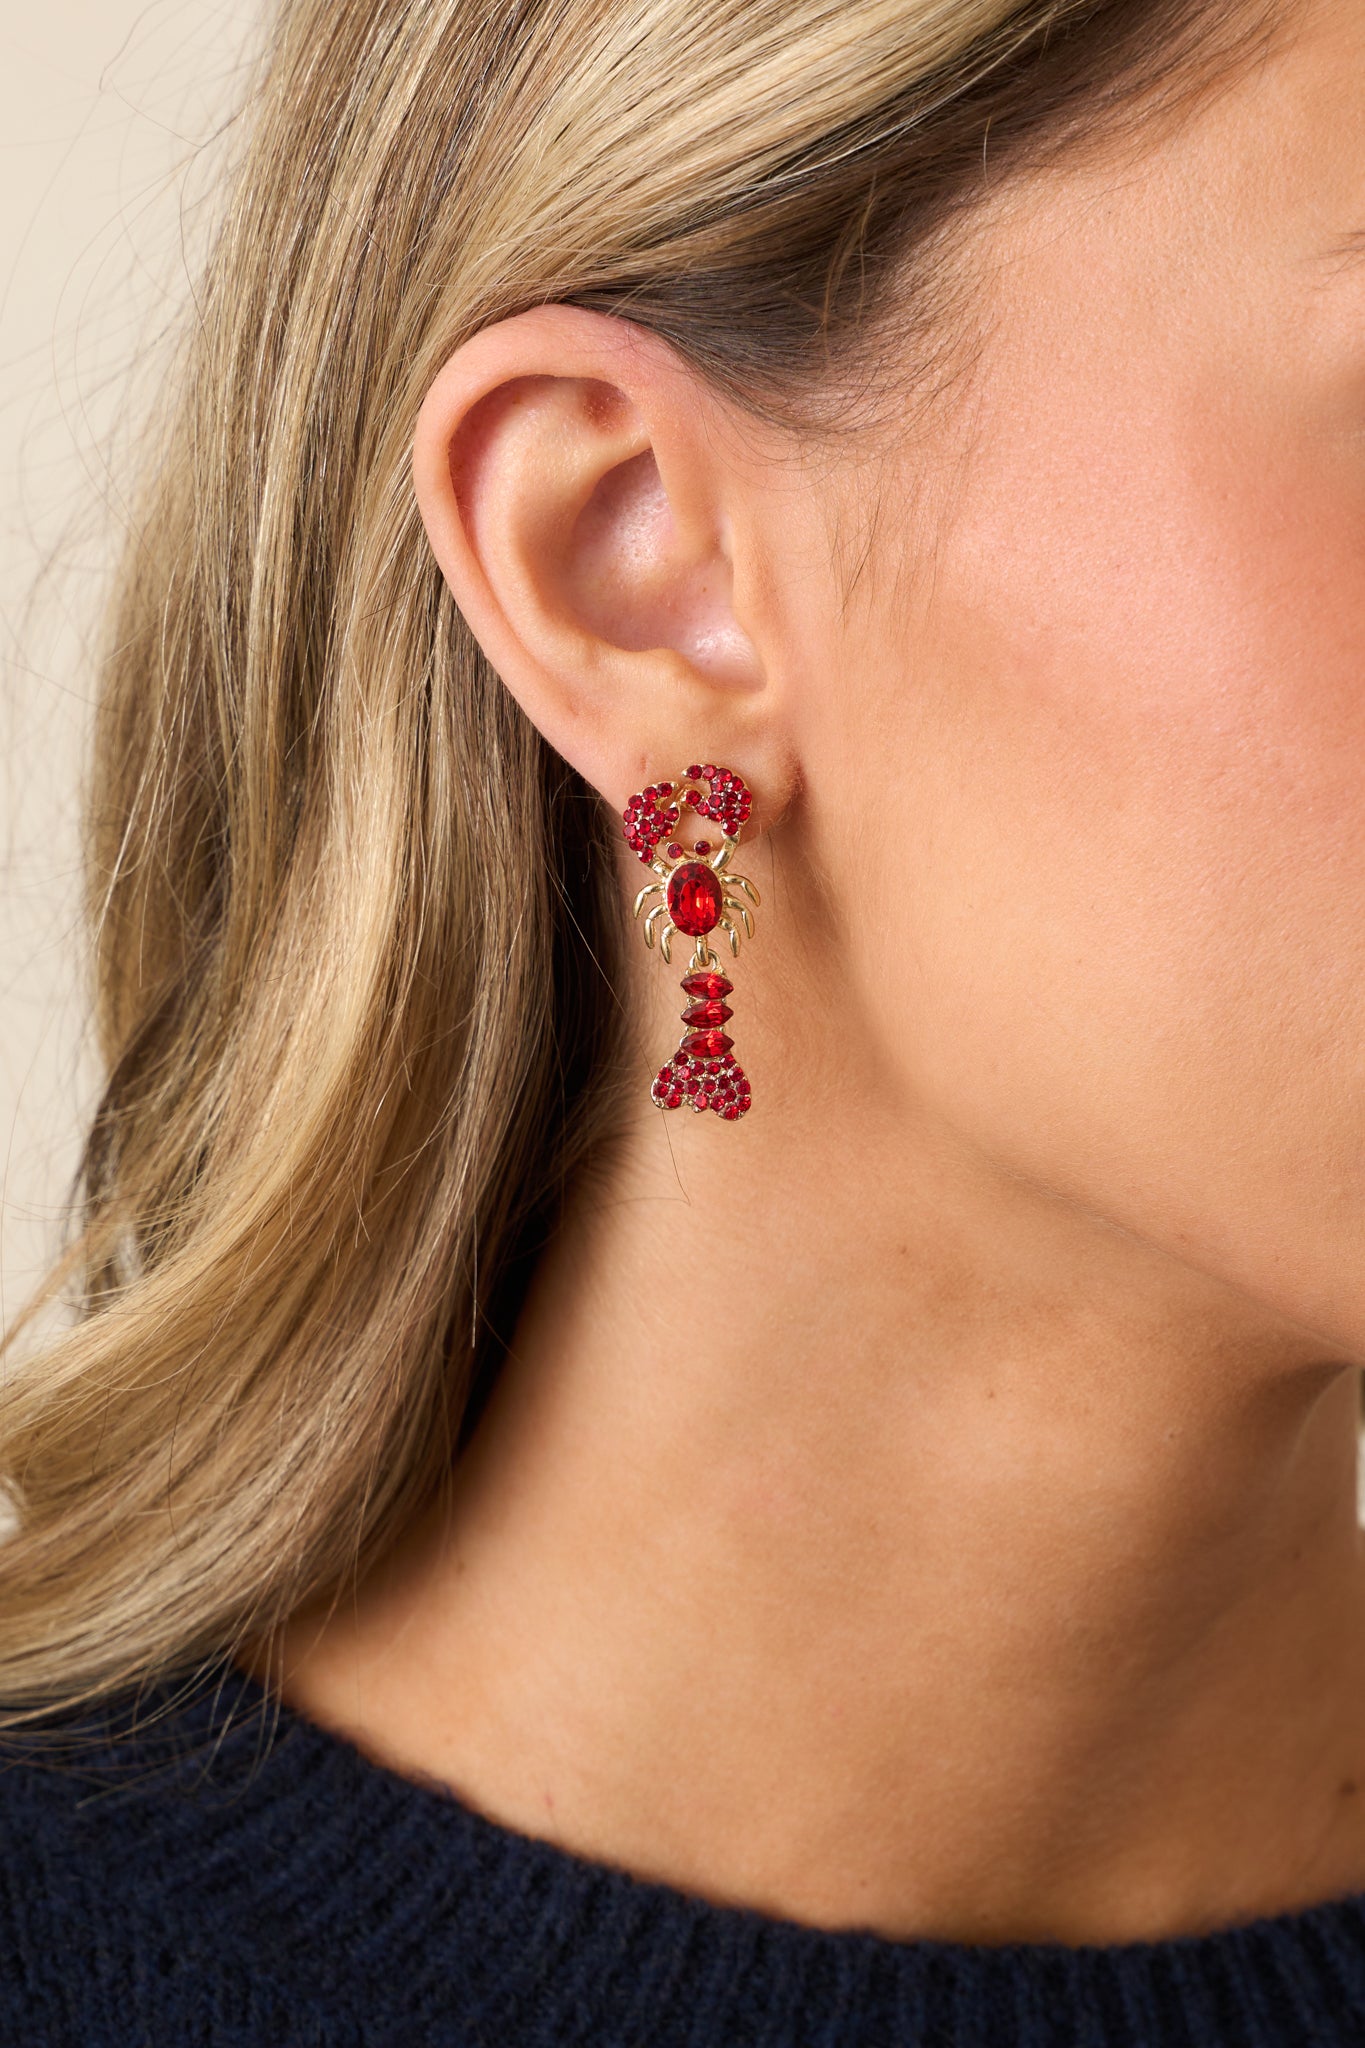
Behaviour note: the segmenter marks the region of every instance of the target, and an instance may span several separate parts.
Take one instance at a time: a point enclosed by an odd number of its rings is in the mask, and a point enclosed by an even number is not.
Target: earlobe
[[[545,307],[486,329],[452,357],[427,394],[414,436],[414,488],[433,551],[457,602],[496,670],[547,739],[614,803],[639,782],[642,766],[703,751],[746,760],[753,774],[766,704],[761,656],[734,607],[735,481],[694,376],[658,339],[579,308]]]

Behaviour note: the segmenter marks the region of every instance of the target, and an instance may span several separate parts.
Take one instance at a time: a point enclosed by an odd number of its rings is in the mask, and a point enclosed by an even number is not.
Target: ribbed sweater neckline
[[[131,1894],[194,1944],[211,1928],[214,1942],[318,2008],[364,2017],[366,2041],[464,2040],[498,2043],[780,2048],[809,2043],[936,2044],[936,2048],[1139,2047],[1171,2044],[1365,2041],[1365,1893],[1212,1933],[1107,1946],[1020,1943],[991,1947],[819,1928],[708,1900],[590,1859],[492,1820],[444,1786],[400,1775],[369,1759],[350,1742],[271,1698],[253,1678],[229,1666],[175,1700],[161,1690],[104,1711],[96,1740],[49,1767],[79,1782],[80,1828],[118,1860]],[[453,2013],[469,2033],[440,2031]]]

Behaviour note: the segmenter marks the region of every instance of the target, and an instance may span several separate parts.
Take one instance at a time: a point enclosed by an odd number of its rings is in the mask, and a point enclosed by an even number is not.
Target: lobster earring
[[[751,1085],[732,1053],[733,1040],[722,1028],[733,1014],[725,999],[734,990],[707,938],[715,928],[724,931],[733,955],[740,953],[739,922],[750,937],[754,928],[746,897],[756,908],[761,901],[754,884],[728,867],[752,808],[751,794],[742,779],[731,771],[709,764],[690,766],[679,780],[659,782],[632,796],[623,813],[624,835],[631,849],[659,878],[642,887],[633,904],[636,919],[651,895],[659,898],[644,918],[645,943],[658,944],[665,962],[670,962],[672,937],[679,931],[696,940],[695,952],[680,986],[689,1000],[681,1018],[687,1028],[677,1050],[652,1081],[653,1102],[670,1110],[686,1104],[696,1113],[708,1108],[725,1120],[736,1121],[750,1108]],[[702,838],[689,850],[675,837],[685,807],[720,826],[721,846]]]

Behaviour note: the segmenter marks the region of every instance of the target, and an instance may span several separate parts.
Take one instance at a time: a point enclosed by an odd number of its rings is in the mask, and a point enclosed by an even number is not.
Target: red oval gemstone
[[[689,862],[674,871],[667,884],[668,910],[674,925],[689,936],[702,936],[714,928],[719,921],[722,905],[720,880],[709,867],[699,862]]]
[[[731,1047],[733,1039],[718,1028],[693,1030],[683,1040],[680,1050],[690,1054],[695,1054],[714,1059]]]
[[[734,1014],[732,1008],[722,1001],[697,1000],[689,1004],[682,1016],[682,1022],[692,1026],[718,1026],[723,1024]]]
[[[722,974],[712,971],[699,971],[690,973],[682,979],[681,987],[689,996],[702,997],[712,1001],[725,997],[733,991],[733,983]]]

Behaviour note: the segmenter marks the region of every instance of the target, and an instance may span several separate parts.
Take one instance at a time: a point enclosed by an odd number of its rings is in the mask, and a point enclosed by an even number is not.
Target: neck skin
[[[1355,1498],[1355,1375],[1216,1285],[1108,1226],[1002,1178],[949,1137],[870,1104],[832,1129],[792,1092],[736,1129],[706,1116],[645,1110],[542,1258],[505,1368],[444,1507],[330,1620],[302,1614],[284,1638],[284,1697],[395,1768],[436,1776],[497,1821],[712,1898],[812,1923],[954,1940],[1125,1941],[1204,1931],[1365,1887],[1365,1636]]]

